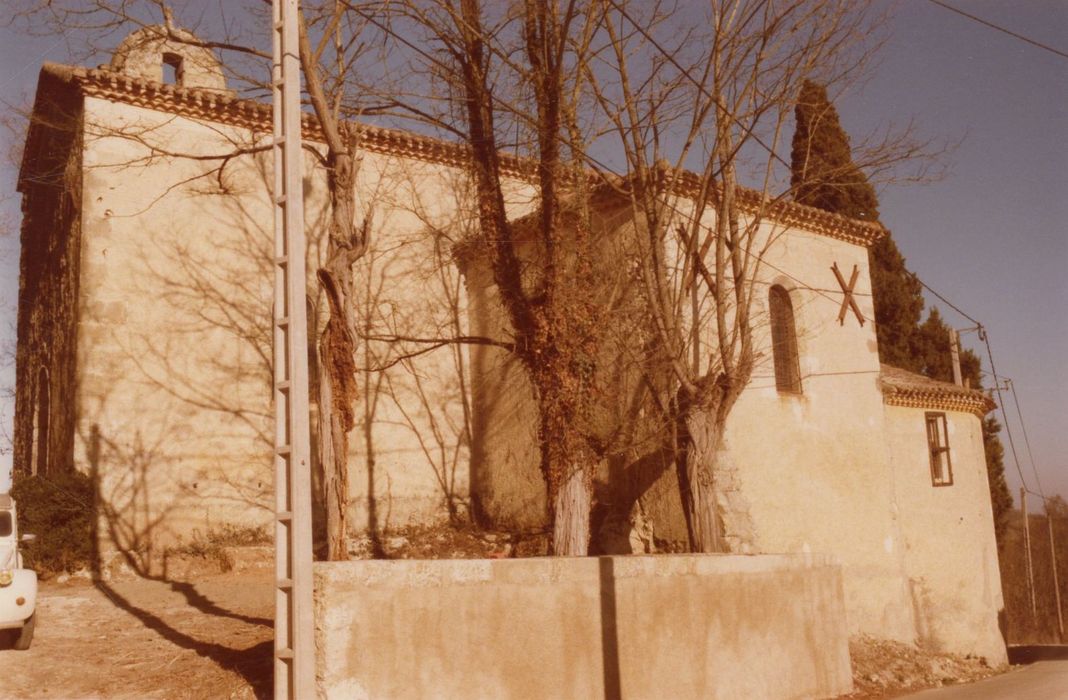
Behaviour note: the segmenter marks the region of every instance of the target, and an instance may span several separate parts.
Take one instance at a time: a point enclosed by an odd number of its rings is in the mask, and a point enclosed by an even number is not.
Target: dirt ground
[[[40,582],[36,636],[29,651],[14,651],[6,639],[0,639],[0,698],[53,698],[67,700],[90,698],[240,699],[271,696],[274,597],[272,550],[262,547],[239,547],[229,549],[209,548],[198,556],[180,555],[170,561],[168,579],[143,579],[119,568],[111,580],[94,584],[86,577],[61,577]],[[374,543],[365,537],[352,542],[352,555],[362,558],[378,555],[393,558],[456,558],[520,556],[543,553],[544,545],[538,538],[526,539],[478,531],[471,528],[414,528],[402,533],[393,533]],[[236,571],[218,572],[236,565]]]
[[[36,634],[31,650],[21,651],[0,647],[0,698],[248,698],[269,696],[271,687],[271,653],[273,633],[273,594],[269,567],[252,570],[200,576],[192,583],[132,579],[95,584],[81,578],[62,583],[48,581],[41,583]]]

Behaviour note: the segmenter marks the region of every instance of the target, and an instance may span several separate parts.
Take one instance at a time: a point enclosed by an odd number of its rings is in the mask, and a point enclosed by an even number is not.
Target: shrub
[[[205,535],[198,530],[194,530],[189,541],[168,548],[167,555],[190,556],[215,561],[223,572],[233,569],[233,561],[226,547],[264,545],[273,542],[265,527],[239,526],[227,523],[216,529],[209,529]]]
[[[26,565],[43,574],[70,572],[89,566],[93,555],[94,496],[91,478],[81,473],[72,471],[68,473],[17,477],[10,492],[17,504],[19,533],[35,533],[37,540],[22,549]]]

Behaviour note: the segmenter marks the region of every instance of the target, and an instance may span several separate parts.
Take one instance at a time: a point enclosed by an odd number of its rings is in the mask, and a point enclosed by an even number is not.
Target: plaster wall
[[[974,414],[946,411],[953,485],[932,486],[924,409],[886,406],[886,422],[892,453],[896,499],[904,538],[905,564],[912,610],[920,640],[936,649],[985,657],[993,666],[1006,663],[1005,641],[998,628],[998,612],[1004,608],[980,421]]]
[[[218,184],[205,175],[218,163],[155,155],[148,146],[165,144],[168,152],[204,155],[227,152],[248,135],[142,109],[87,97],[81,218],[84,232],[78,330],[78,392],[73,406],[79,426],[74,454],[76,466],[96,476],[101,496],[101,532],[108,545],[132,556],[135,566],[149,569],[163,548],[198,531],[203,534],[224,524],[262,526],[268,522],[272,483],[271,454],[269,317],[271,282],[268,252],[271,232],[266,192],[258,193],[258,161],[245,156],[226,167],[226,181],[238,196],[218,197]]]
[[[728,501],[736,489],[745,494],[751,514],[757,551],[780,552],[814,551],[834,554],[842,563],[850,631],[909,641],[916,638],[903,576],[903,542],[895,510],[893,484],[888,457],[882,397],[878,384],[880,368],[873,322],[874,315],[868,271],[867,251],[863,247],[803,232],[791,232],[768,250],[759,294],[762,305],[754,340],[759,357],[751,384],[742,395],[728,422],[726,459],[735,469],[734,483],[726,484]],[[767,321],[767,289],[777,283],[788,290],[794,310],[802,387],[800,395],[777,391]],[[837,320],[844,296],[830,268],[836,262],[847,282],[855,265],[860,272],[854,294],[865,320],[863,326],[850,310],[842,323]]]
[[[270,155],[241,155],[227,161],[221,176],[212,171],[221,161],[182,157],[226,154],[265,135],[87,97],[81,218],[84,235],[79,300],[75,464],[99,475],[108,536],[121,549],[147,551],[226,523],[260,525],[268,522],[272,477],[273,419],[270,382],[273,227],[268,194]],[[361,345],[360,402],[350,444],[353,528],[362,530],[373,516],[380,526],[431,522],[468,506],[467,468],[471,440],[466,349],[448,344],[428,352],[426,342],[394,342],[395,337],[429,339],[465,334],[466,296],[450,256],[453,239],[470,226],[460,217],[461,176],[449,168],[367,153],[357,183],[360,217],[370,220],[373,247],[357,267],[362,329],[371,340]],[[305,171],[306,219],[309,237],[309,323],[322,323],[313,269],[324,256],[325,178],[309,154]],[[516,186],[516,207],[523,207],[523,188]]]
[[[813,555],[719,556],[665,555],[653,557],[550,558],[517,560],[355,561],[316,564],[315,574],[317,678],[321,698],[596,698],[807,698],[836,696],[852,689],[839,568],[828,557]]]

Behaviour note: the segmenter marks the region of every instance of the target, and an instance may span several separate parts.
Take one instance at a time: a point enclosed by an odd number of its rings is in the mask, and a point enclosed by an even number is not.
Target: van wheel
[[[16,639],[14,646],[14,650],[28,650],[31,645],[35,629],[36,613],[33,613],[26,621]]]

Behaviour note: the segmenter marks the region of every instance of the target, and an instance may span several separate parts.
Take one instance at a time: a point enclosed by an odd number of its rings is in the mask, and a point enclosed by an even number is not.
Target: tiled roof
[[[45,63],[42,72],[77,87],[82,94],[178,115],[260,131],[270,130],[272,111],[271,104],[237,98],[217,91],[181,87],[135,78],[106,69],[92,69]],[[780,223],[855,244],[869,246],[888,233],[879,223],[856,220],[788,200],[769,201],[760,192],[739,187],[738,198],[746,211],[755,212],[763,206],[763,215]],[[361,148],[369,151],[462,168],[470,162],[470,150],[463,145],[404,131],[348,122],[346,128],[359,134]],[[532,182],[536,179],[536,164],[531,160],[501,153],[503,175]],[[696,174],[682,170],[674,179],[673,192],[680,196],[696,196],[700,181]],[[314,115],[303,113],[303,134],[309,139],[322,142],[323,134]]]
[[[885,403],[889,405],[938,410],[967,412],[982,417],[996,407],[996,403],[984,392],[933,379],[882,363],[881,368],[880,381]]]

